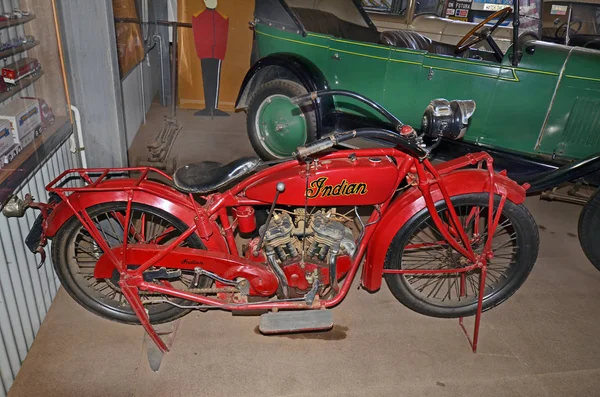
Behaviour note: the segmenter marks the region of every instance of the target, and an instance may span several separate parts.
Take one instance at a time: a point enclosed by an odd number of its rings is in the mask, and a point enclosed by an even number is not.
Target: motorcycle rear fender
[[[189,197],[163,184],[145,180],[138,185],[142,190],[134,191],[133,202],[155,207],[170,213],[190,226],[194,225],[195,212],[190,203]],[[93,190],[82,192],[75,192],[68,196],[75,209],[86,209],[99,204],[110,202],[126,202],[128,198],[128,190],[136,184],[137,179],[113,179],[99,184],[96,188],[110,188],[115,190],[105,191],[97,191]],[[54,237],[60,228],[74,215],[73,211],[64,200],[56,206],[46,221],[44,228],[46,237]],[[228,252],[227,245],[216,224],[211,222],[213,233],[206,239],[201,239],[207,249],[222,252]]]
[[[362,282],[363,287],[372,292],[378,290],[381,286],[384,264],[388,249],[397,232],[414,216],[426,207],[425,199],[417,187],[412,187],[390,204],[371,238],[363,271]],[[441,177],[450,197],[466,194],[489,192],[489,175],[487,170],[473,169],[453,171]],[[522,204],[525,199],[525,189],[504,175],[496,173],[494,177],[495,187],[495,194],[502,195],[506,194],[508,200],[516,204]],[[434,202],[440,201],[444,197],[436,184],[430,191]]]

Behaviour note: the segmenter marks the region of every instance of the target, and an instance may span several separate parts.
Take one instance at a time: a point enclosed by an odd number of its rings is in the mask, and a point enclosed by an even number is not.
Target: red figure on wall
[[[226,53],[229,27],[229,19],[216,10],[217,4],[217,0],[203,0],[207,8],[192,17],[192,27],[197,54],[201,61],[205,103],[205,108],[194,113],[194,115],[203,116],[229,116],[226,112],[221,111],[217,109],[218,105],[221,65]]]

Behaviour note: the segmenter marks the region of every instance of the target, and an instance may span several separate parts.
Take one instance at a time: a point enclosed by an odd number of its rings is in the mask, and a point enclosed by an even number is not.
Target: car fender
[[[235,110],[246,109],[249,105],[250,99],[254,90],[264,82],[269,81],[277,77],[284,77],[296,80],[309,92],[328,89],[329,87],[328,83],[320,69],[310,61],[300,56],[284,53],[277,53],[266,56],[257,61],[250,69],[247,73],[242,83],[235,105]],[[318,106],[315,108],[317,124],[317,135],[321,137],[322,125],[322,121],[329,112],[334,110],[333,100],[331,97],[321,98]]]
[[[362,282],[363,287],[370,291],[377,291],[381,286],[384,264],[388,249],[398,231],[414,216],[426,207],[425,200],[420,190],[416,187],[412,187],[392,202],[385,212],[382,219],[378,223],[369,243],[366,261],[363,269]],[[442,176],[442,180],[450,197],[466,194],[485,192],[489,192],[489,175],[487,170],[475,169],[454,171]],[[522,204],[525,199],[525,189],[512,180],[502,174],[496,173],[494,177],[494,192],[499,195],[506,195],[507,199],[516,204]],[[430,189],[434,204],[444,198],[437,184]]]
[[[77,209],[86,209],[99,204],[110,202],[127,202],[129,190],[137,185],[138,189],[134,191],[133,202],[143,204],[161,209],[173,215],[189,226],[194,225],[195,211],[187,196],[163,184],[149,181],[143,181],[138,185],[136,179],[115,179],[98,184],[97,189],[80,192],[75,192],[68,196],[69,202]],[[62,226],[75,214],[67,202],[61,201],[53,210],[44,223],[43,227],[45,235],[50,238],[54,237]],[[202,242],[208,249],[223,252],[229,252],[225,240],[217,226],[214,222],[210,222],[212,229],[212,234],[207,238],[202,238]]]

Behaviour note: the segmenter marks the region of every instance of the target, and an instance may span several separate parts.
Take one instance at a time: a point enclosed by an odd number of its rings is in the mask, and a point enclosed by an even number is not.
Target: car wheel
[[[303,86],[293,81],[278,79],[259,86],[250,99],[247,118],[247,129],[250,141],[256,153],[264,160],[273,160],[288,157],[300,146],[315,140],[317,136],[317,123],[315,111],[312,104],[303,107],[293,104],[290,99],[296,96],[303,95],[308,92]]]
[[[600,246],[598,243],[596,234],[600,223],[600,189],[598,189],[584,206],[579,218],[578,227],[578,234],[582,249],[592,264],[600,271]]]

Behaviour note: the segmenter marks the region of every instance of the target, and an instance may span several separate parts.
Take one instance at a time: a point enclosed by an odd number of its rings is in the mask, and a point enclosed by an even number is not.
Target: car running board
[[[330,330],[333,326],[333,318],[331,310],[306,310],[302,311],[287,311],[271,312],[261,315],[259,327],[260,332],[267,335],[275,334]]]

